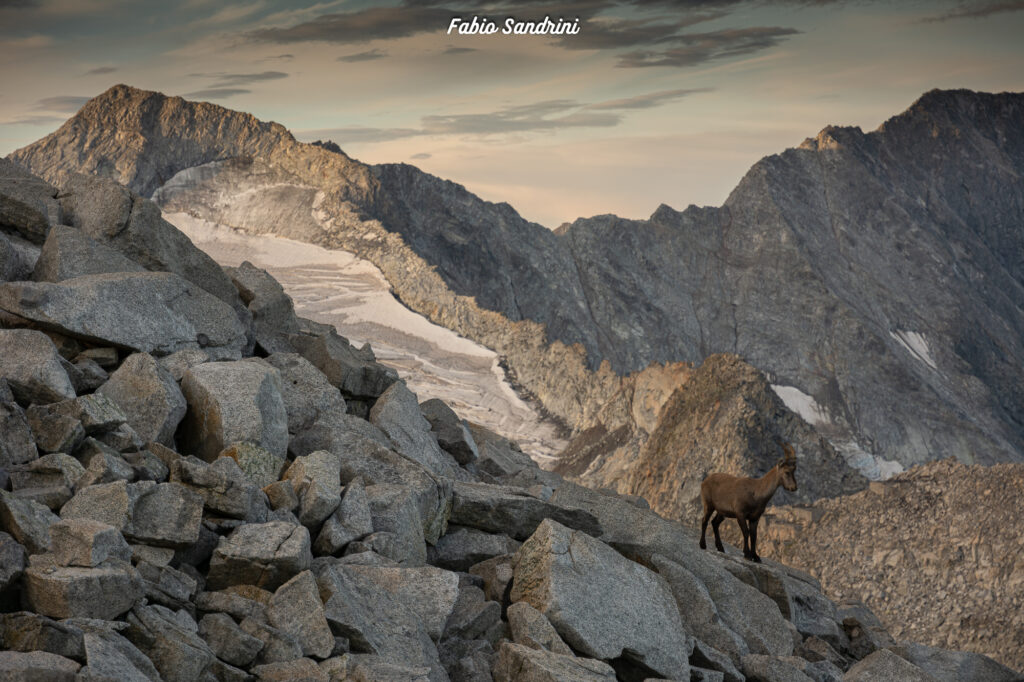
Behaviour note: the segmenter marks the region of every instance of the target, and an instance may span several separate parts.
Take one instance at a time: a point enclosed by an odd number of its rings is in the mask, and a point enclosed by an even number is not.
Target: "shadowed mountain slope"
[[[578,430],[593,425],[596,413],[620,386],[616,376],[658,362],[699,362],[712,353],[736,353],[765,373],[787,405],[799,412],[850,459],[879,474],[873,455],[907,465],[947,456],[984,463],[1020,459],[1024,450],[1024,194],[1024,95],[933,90],[874,132],[829,127],[800,146],[756,163],[721,208],[658,209],[646,222],[603,216],[580,220],[554,233],[524,220],[507,205],[484,202],[461,187],[403,165],[367,166],[336,152],[296,142],[282,127],[218,107],[118,86],[91,101],[55,133],[11,155],[14,160],[54,182],[71,171],[109,175],[147,196],[159,191],[165,210],[177,199],[205,217],[225,208],[192,202],[224,173],[246,174],[252,186],[300,188],[293,200],[315,220],[273,225],[274,232],[356,252],[377,264],[409,306],[505,355],[516,377],[552,412]],[[239,217],[239,227],[268,230]]]

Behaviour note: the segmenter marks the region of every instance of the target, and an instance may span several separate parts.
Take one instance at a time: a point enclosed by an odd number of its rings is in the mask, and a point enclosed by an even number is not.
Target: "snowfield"
[[[541,463],[549,461],[566,446],[556,425],[543,419],[535,409],[521,399],[506,380],[496,353],[424,318],[401,304],[394,296],[383,274],[372,264],[348,253],[279,237],[257,236],[181,213],[167,213],[163,216],[221,265],[235,266],[246,260],[274,275],[294,301],[297,315],[333,325],[356,346],[369,341],[379,361],[395,368],[421,400],[437,397],[451,405],[461,417],[480,424],[510,438]]]

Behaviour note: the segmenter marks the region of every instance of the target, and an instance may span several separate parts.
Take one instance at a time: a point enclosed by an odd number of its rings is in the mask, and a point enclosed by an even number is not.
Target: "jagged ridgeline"
[[[1024,447],[1024,232],[1024,95],[933,90],[874,132],[829,127],[800,146],[756,163],[722,207],[677,211],[663,205],[645,222],[602,216],[579,220],[554,232],[524,220],[509,205],[484,202],[462,188],[403,165],[368,166],[324,147],[299,143],[281,126],[212,105],[119,86],[94,99],[55,133],[11,155],[24,167],[58,185],[69,171],[110,176],[170,210],[180,210],[258,233],[270,232],[354,252],[379,266],[405,304],[505,356],[517,382],[577,432],[598,425],[596,414],[623,386],[619,376],[665,362],[699,363],[714,353],[736,353],[765,374],[788,407],[799,412],[848,460],[873,477],[946,456],[982,463],[1022,459]]]
[[[773,562],[750,564],[731,554],[699,551],[693,532],[652,512],[642,500],[586,488],[542,470],[511,441],[459,419],[445,403],[418,397],[366,347],[355,348],[333,328],[296,316],[291,299],[268,273],[248,264],[222,269],[163,218],[154,203],[105,177],[72,176],[58,189],[6,160],[0,162],[0,610],[0,677],[22,680],[387,680],[391,682],[553,680],[1013,680],[1017,673],[982,655],[896,641],[863,603],[830,601],[812,576]]]

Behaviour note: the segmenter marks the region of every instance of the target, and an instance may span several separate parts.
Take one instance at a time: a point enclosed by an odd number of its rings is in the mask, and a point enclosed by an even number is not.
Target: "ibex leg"
[[[708,522],[714,510],[709,505],[705,505],[705,507],[701,525],[701,533],[699,545],[700,549],[706,549],[705,533]]]
[[[760,564],[761,560],[756,550],[758,525],[760,517],[756,517],[751,521],[750,528],[750,540],[751,560]]]
[[[737,519],[743,538],[743,553],[745,558],[751,558],[751,552],[749,548],[750,543],[749,540],[749,531],[746,519],[738,515]]]
[[[720,536],[719,526],[720,526],[725,517],[720,514],[716,513],[711,522],[712,527],[714,532],[716,549],[721,552],[725,552]]]

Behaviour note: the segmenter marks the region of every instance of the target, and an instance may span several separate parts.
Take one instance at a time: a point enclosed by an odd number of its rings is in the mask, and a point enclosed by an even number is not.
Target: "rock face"
[[[785,407],[762,373],[733,355],[713,355],[699,367],[652,367],[637,375],[604,405],[594,424],[573,439],[552,470],[595,487],[608,487],[644,498],[657,513],[698,527],[701,515],[700,486],[706,475],[715,471],[758,478],[772,468],[784,454],[776,441],[790,442],[796,449],[798,490],[792,493],[779,488],[773,499],[775,504],[803,503],[863,489],[868,481],[847,463],[808,423]],[[741,537],[730,520],[724,528],[732,539]]]
[[[627,559],[594,538],[551,521],[544,521],[519,550],[510,598],[514,602],[525,601],[549,618],[557,631],[573,649],[598,659],[626,659],[631,663],[643,665],[664,678],[684,679],[689,675],[689,654],[693,647],[683,629],[677,605],[666,583],[653,572]]]
[[[58,184],[70,172],[94,173],[113,167],[116,178],[147,197],[177,172],[204,166],[186,180],[169,182],[159,200],[213,219],[233,208],[204,201],[204,191],[225,179],[294,187],[292,199],[312,214],[317,189],[316,215],[331,224],[331,245],[353,251],[379,265],[406,304],[505,355],[518,381],[573,427],[588,427],[589,417],[616,389],[615,372],[635,371],[657,362],[699,362],[715,352],[735,352],[769,375],[782,396],[868,472],[884,473],[872,455],[907,465],[929,460],[935,451],[984,462],[1019,460],[1024,452],[1021,399],[1022,333],[1020,264],[1011,257],[1022,249],[1019,232],[1001,227],[1017,217],[1024,143],[1020,133],[1021,95],[933,90],[874,132],[830,127],[797,148],[763,159],[751,169],[722,207],[675,210],[663,205],[645,222],[605,216],[579,220],[555,232],[525,221],[506,205],[483,202],[461,188],[405,165],[365,166],[320,146],[298,144],[281,127],[213,106],[117,86],[92,101],[59,131],[11,156],[29,169]],[[323,239],[314,219],[279,228],[298,239]],[[253,223],[243,227],[262,233],[277,227]],[[965,414],[961,404],[980,406]]]
[[[0,227],[16,234],[21,238],[37,245],[43,244],[50,225],[60,223],[62,219],[60,203],[55,199],[58,193],[56,188],[28,172],[18,164],[8,159],[1,159],[0,167]]]
[[[247,679],[584,680],[675,678],[731,681],[767,675],[836,680],[842,668],[921,671],[935,679],[998,679],[1012,673],[985,656],[896,642],[866,606],[831,603],[813,577],[776,563],[750,564],[734,556],[700,551],[693,532],[654,513],[640,498],[585,488],[538,467],[518,446],[476,425],[450,432],[456,422],[440,405],[426,408],[366,347],[356,350],[331,328],[298,319],[298,333],[279,315],[259,316],[261,339],[287,340],[309,363],[281,363],[299,382],[345,398],[329,405],[283,398],[278,367],[251,354],[269,349],[244,340],[224,363],[209,349],[189,348],[157,361],[166,348],[140,350],[88,333],[3,329],[43,350],[33,363],[0,365],[1,426],[17,438],[5,444],[0,495],[0,620],[0,675],[20,679],[241,680]],[[102,183],[80,186],[64,209],[83,230],[91,219],[118,226],[126,194]],[[178,377],[190,414],[164,443],[143,440],[130,423],[167,433],[174,410],[132,412],[133,402],[174,392]],[[13,289],[100,280],[112,286],[88,289],[99,296],[151,277],[184,279],[173,273],[109,271],[51,283],[19,281],[2,285]],[[46,395],[52,371],[70,372],[68,358],[104,365],[94,390]],[[635,379],[629,417],[655,435],[657,400],[647,404]],[[29,213],[4,207],[36,241]],[[231,323],[245,326],[230,305],[208,293]],[[180,300],[181,308],[148,311],[150,315],[189,315],[192,311]],[[80,307],[95,309],[122,303],[89,298]],[[23,316],[0,315],[0,324],[30,325]],[[150,258],[122,244],[118,250],[132,260]],[[155,235],[166,227],[146,219]],[[264,280],[259,291],[278,291]]]
[[[89,343],[113,345],[136,351],[165,355],[181,350],[203,348],[213,358],[239,358],[246,341],[244,328],[229,306],[198,287],[171,273],[136,272],[87,275],[57,283],[33,282],[0,284],[0,309],[33,321],[46,329],[78,338]]]
[[[166,370],[147,352],[130,355],[99,389],[99,393],[112,400],[124,413],[130,426],[144,441],[155,441],[165,445],[171,445],[176,429],[185,415],[187,405],[178,384]]]
[[[75,392],[53,343],[44,333],[33,330],[0,329],[0,369],[14,398],[26,405],[30,403],[50,403],[75,397]]]
[[[182,426],[185,448],[201,458],[211,462],[224,448],[237,442],[252,442],[283,458],[288,445],[287,414],[281,394],[280,376],[276,369],[254,362],[210,363],[193,367],[184,374],[181,386],[189,408]]]
[[[877,612],[896,639],[912,639],[932,645],[985,653],[1016,669],[1024,668],[1024,654],[1012,643],[1024,636],[1024,595],[1024,565],[1017,550],[1023,538],[1014,520],[1016,512],[1005,504],[1024,488],[1024,467],[1018,464],[1001,464],[988,467],[963,465],[951,460],[944,460],[911,470],[854,495],[817,502],[809,508],[775,508],[768,513],[760,541],[766,554],[819,576],[827,593],[837,600],[860,599]]]

